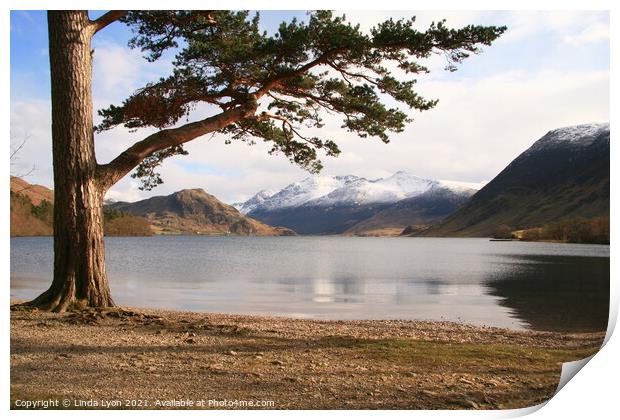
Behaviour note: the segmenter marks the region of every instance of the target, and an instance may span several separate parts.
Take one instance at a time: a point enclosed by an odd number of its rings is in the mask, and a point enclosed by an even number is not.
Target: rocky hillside
[[[547,223],[565,219],[604,217],[610,214],[610,134],[609,123],[601,124],[588,124],[562,128],[550,131],[514,160],[498,175],[456,212],[423,233],[427,236],[491,236],[502,224],[514,230],[541,226]]]
[[[110,204],[106,207],[129,214],[146,218],[151,224],[156,233],[167,234],[242,235],[275,236],[295,235],[295,231],[285,228],[273,227],[241,214],[237,209],[220,201],[215,197],[200,189],[185,189],[167,196],[158,196],[132,203],[124,202],[118,202]]]

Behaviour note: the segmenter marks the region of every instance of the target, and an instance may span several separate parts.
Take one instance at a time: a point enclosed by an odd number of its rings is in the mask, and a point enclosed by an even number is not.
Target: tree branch
[[[255,113],[258,106],[256,101],[251,100],[243,105],[228,110],[221,113],[196,122],[189,123],[176,128],[162,130],[151,135],[131,146],[107,164],[97,166],[97,178],[104,189],[108,189],[117,182],[150,155],[158,151],[185,143],[203,135],[220,130],[232,123],[248,117]]]
[[[277,75],[271,78],[266,80],[263,84],[254,94],[257,99],[264,95],[280,83],[280,82],[302,74],[308,71],[314,67],[321,64],[325,63],[330,55],[329,53],[325,53],[315,59],[296,69],[290,72]]]
[[[370,83],[374,85],[378,85],[378,81],[371,77],[362,73],[353,73],[337,65],[333,61],[328,61],[327,64],[335,70],[339,72],[345,80],[351,86],[352,84],[348,78],[349,77],[353,78],[357,80],[365,80]]]
[[[93,25],[93,35],[110,24],[120,19],[126,15],[129,12],[125,10],[112,10],[107,12],[103,15],[90,23]]]

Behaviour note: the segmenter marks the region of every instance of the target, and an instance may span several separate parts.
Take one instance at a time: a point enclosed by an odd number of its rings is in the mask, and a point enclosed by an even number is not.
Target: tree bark
[[[91,39],[96,29],[85,11],[48,11],[48,18],[50,67],[51,73],[52,127],[54,181],[54,276],[52,284],[48,290],[27,304],[49,310],[62,311],[74,307],[104,307],[113,306],[105,269],[105,254],[103,230],[103,200],[106,190],[96,175],[97,166],[93,137],[92,74]]]

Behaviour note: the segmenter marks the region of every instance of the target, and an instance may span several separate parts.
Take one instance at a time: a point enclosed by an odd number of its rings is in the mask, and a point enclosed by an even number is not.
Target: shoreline
[[[518,408],[538,404],[550,398],[557,387],[562,363],[583,358],[596,353],[606,333],[563,333],[514,330],[449,322],[380,320],[327,321],[280,317],[129,308],[111,308],[102,310],[89,309],[61,314],[29,310],[11,310],[11,408],[18,408],[16,400],[70,399],[78,404],[72,408],[94,408],[81,405],[80,401],[121,401],[123,405],[97,408],[180,408],[167,405],[156,405],[157,401],[185,400],[273,401],[275,406],[192,406],[186,408],[283,408],[332,409],[336,408],[485,409]],[[133,400],[147,401],[148,406],[131,406]]]
[[[272,238],[276,237],[280,238],[285,237],[314,237],[361,238],[413,238],[436,239],[485,239],[491,242],[511,242],[534,243],[546,243],[576,245],[593,245],[610,246],[610,243],[587,242],[573,242],[560,240],[546,239],[527,239],[515,238],[507,239],[477,236],[419,236],[401,235],[347,234],[307,234],[285,235],[253,235],[231,234],[194,234],[185,232],[183,233],[157,233],[155,232],[151,235],[105,235],[105,237],[124,238],[141,238],[164,237],[220,237],[261,238],[265,237]],[[53,235],[15,235],[10,237],[11,239],[16,238],[53,238]]]

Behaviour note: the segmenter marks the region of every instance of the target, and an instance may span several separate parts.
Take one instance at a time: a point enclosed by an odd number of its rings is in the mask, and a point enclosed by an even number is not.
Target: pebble
[[[478,409],[479,407],[479,406],[476,402],[469,400],[467,400],[465,401],[466,405],[470,406],[475,409]]]

